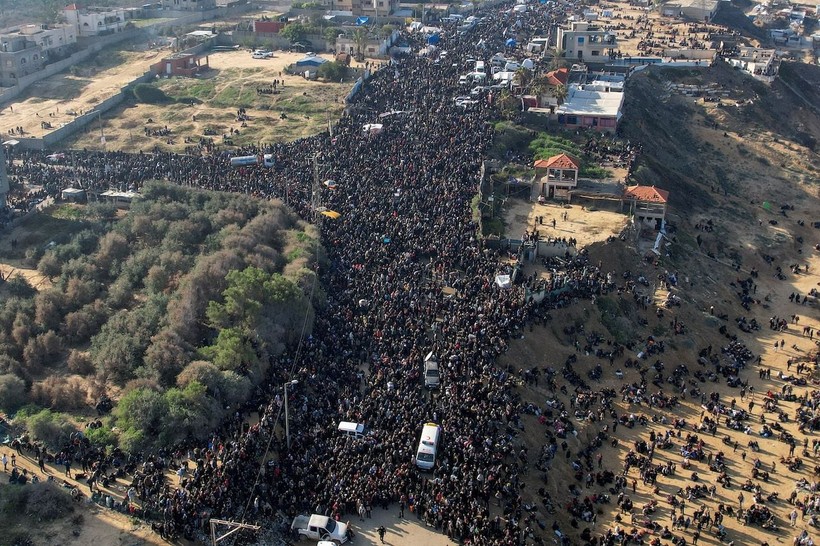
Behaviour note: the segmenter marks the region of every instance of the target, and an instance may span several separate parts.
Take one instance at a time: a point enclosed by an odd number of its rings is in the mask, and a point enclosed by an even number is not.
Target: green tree
[[[43,442],[51,450],[60,450],[69,440],[71,434],[77,430],[63,414],[53,412],[47,409],[45,409],[35,414],[30,416],[25,419],[27,430],[37,439]]]
[[[17,297],[25,299],[33,297],[38,291],[30,284],[28,280],[19,273],[17,273],[6,282],[6,289],[11,297]]]
[[[369,36],[369,30],[364,27],[358,27],[354,30],[353,37],[354,42],[356,45],[356,55],[359,59],[363,56],[364,52]]]
[[[566,86],[558,84],[553,90],[552,94],[557,100],[560,105],[566,100],[568,93]]]
[[[160,438],[161,445],[171,445],[187,439],[204,439],[218,425],[222,412],[218,402],[212,397],[208,396],[206,387],[194,380],[182,390],[175,388],[168,390],[164,395],[167,410],[162,419],[162,430]]]
[[[13,413],[26,402],[26,393],[25,382],[14,374],[4,374],[0,376],[0,408],[6,412]]]
[[[301,41],[305,38],[307,31],[306,27],[303,24],[296,22],[286,25],[280,32],[279,34],[293,43]]]
[[[336,61],[327,62],[319,66],[317,71],[318,77],[331,82],[340,82],[347,76],[348,68],[342,64]]]
[[[246,371],[257,364],[259,357],[251,341],[251,331],[245,329],[234,327],[220,330],[214,344],[202,349],[203,355],[211,361],[221,370],[237,370]]]

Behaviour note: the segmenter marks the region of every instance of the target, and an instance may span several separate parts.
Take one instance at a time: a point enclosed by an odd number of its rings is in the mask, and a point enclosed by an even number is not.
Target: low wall
[[[62,60],[47,65],[40,71],[18,79],[18,84],[12,87],[3,88],[0,97],[0,105],[7,104],[25,92],[29,86],[44,79],[64,71],[76,64],[84,61],[107,46],[139,36],[142,31],[141,29],[132,29],[96,39],[86,48]]]
[[[155,77],[153,73],[149,71],[133,80],[121,88],[120,92],[108,98],[96,105],[94,109],[76,117],[70,122],[46,134],[41,138],[17,138],[21,147],[28,149],[44,150],[54,148],[59,142],[85,128],[93,123],[98,122],[103,114],[120,105],[125,99],[129,88],[139,83],[148,82]]]

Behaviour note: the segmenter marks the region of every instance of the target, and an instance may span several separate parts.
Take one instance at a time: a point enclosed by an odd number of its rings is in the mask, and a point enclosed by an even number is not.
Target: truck
[[[267,168],[274,166],[274,160],[272,154],[265,154],[263,155],[251,155],[234,157],[230,158],[230,165],[234,167],[241,166],[251,166],[260,164]]]
[[[346,543],[348,540],[348,528],[346,524],[337,521],[329,517],[315,514],[309,516],[305,515],[295,516],[290,529],[300,538],[304,537],[313,540],[330,541],[337,545]]]

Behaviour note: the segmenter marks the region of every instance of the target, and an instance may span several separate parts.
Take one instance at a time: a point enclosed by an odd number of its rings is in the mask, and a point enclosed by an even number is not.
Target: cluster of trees
[[[160,184],[148,184],[128,214],[119,220],[88,216],[87,227],[63,243],[26,255],[54,284],[38,293],[19,277],[3,289],[9,297],[0,310],[0,408],[11,413],[27,403],[63,412],[83,408],[114,386],[123,394],[114,413],[122,447],[133,450],[206,434],[233,408],[247,400],[252,390],[266,375],[268,363],[313,322],[313,304],[321,304],[322,292],[314,289],[317,261],[322,259],[317,230],[279,205],[242,196],[192,190]],[[103,441],[111,441],[110,429],[97,433]],[[38,412],[25,411],[29,423]]]

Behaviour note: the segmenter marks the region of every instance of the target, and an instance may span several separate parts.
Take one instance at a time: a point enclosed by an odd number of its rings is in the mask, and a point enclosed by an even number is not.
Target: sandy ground
[[[169,49],[156,49],[143,52],[118,52],[119,57],[123,62],[100,71],[92,76],[73,76],[68,71],[40,81],[30,87],[25,99],[15,101],[4,107],[0,113],[0,128],[7,132],[9,128],[23,127],[26,137],[39,137],[53,129],[41,129],[41,121],[50,122],[55,129],[75,118],[70,112],[78,113],[90,110],[98,103],[115,94],[128,82],[147,71],[150,65],[160,59]],[[104,50],[96,57],[101,58],[113,54],[114,50]],[[96,66],[93,61],[86,61],[79,68],[87,68]]]
[[[576,238],[579,249],[593,243],[606,240],[610,236],[619,234],[627,223],[628,217],[621,213],[605,211],[589,211],[580,205],[566,205],[550,202],[544,204],[511,198],[506,201],[504,207],[505,235],[511,238],[520,238],[526,230],[537,229],[542,238]],[[543,222],[539,223],[537,219],[543,216]],[[561,218],[566,212],[567,220]],[[554,229],[552,223],[553,219],[556,223]]]
[[[307,80],[300,76],[287,75],[282,70],[305,56],[301,53],[275,52],[271,59],[253,59],[247,50],[211,53],[208,58],[211,70],[196,78],[177,77],[158,81],[157,85],[171,96],[199,96],[203,102],[192,106],[176,104],[168,105],[137,104],[116,108],[103,117],[102,128],[96,123],[63,143],[68,148],[104,149],[99,137],[104,133],[107,149],[151,150],[156,147],[164,150],[182,152],[201,137],[212,138],[217,146],[225,145],[222,135],[230,135],[231,129],[237,132],[230,138],[235,146],[289,140],[314,134],[326,129],[328,120],[338,119],[353,81],[330,83]],[[268,87],[274,79],[286,82],[276,95],[258,95],[255,89]],[[172,130],[169,136],[147,136],[144,129],[156,130],[164,127]],[[236,119],[237,108],[244,108],[249,119],[244,127]],[[285,120],[280,116],[283,112],[288,115]],[[217,134],[206,135],[206,129]],[[322,57],[332,59],[329,54]]]

